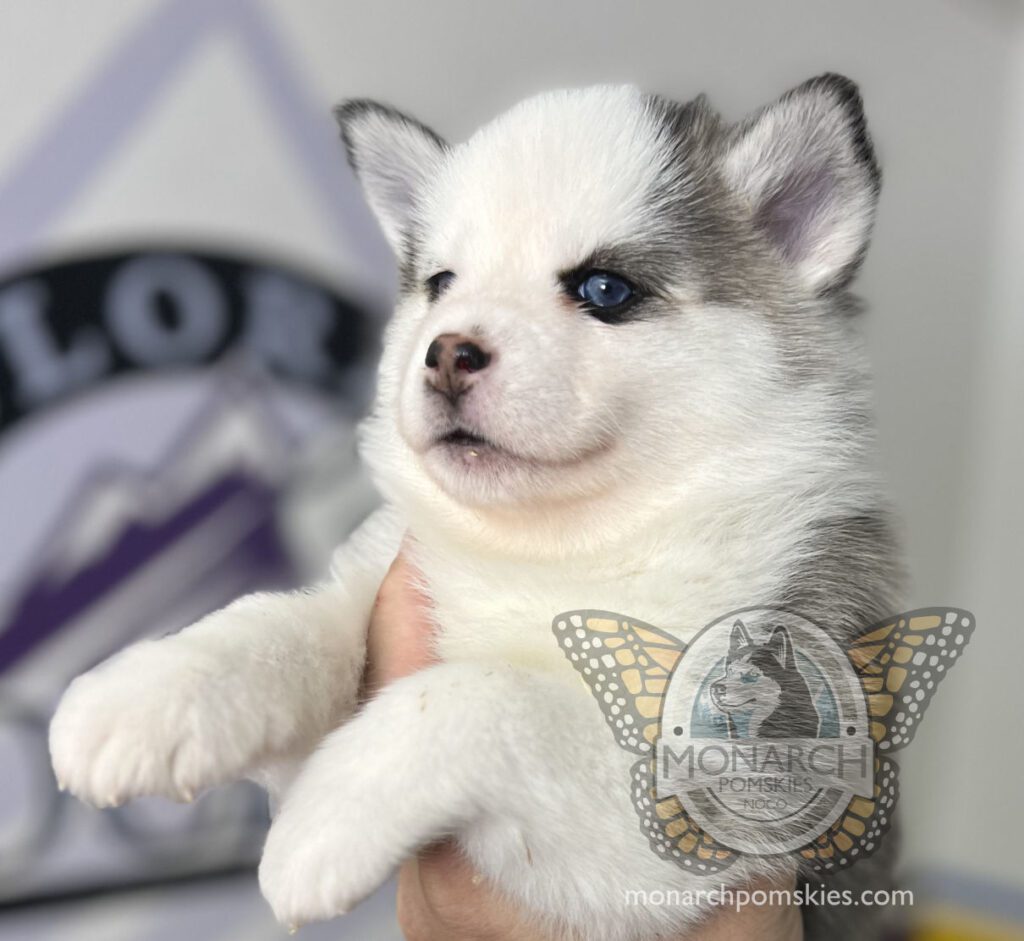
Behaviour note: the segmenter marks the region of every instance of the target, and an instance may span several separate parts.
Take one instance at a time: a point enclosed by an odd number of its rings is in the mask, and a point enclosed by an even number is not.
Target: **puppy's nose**
[[[475,375],[486,368],[491,361],[491,354],[485,350],[475,341],[466,336],[455,334],[442,334],[433,340],[426,351],[425,362],[428,383],[432,388],[446,397],[453,403],[470,388],[475,379]]]
[[[475,342],[467,337],[455,334],[443,334],[433,339],[426,352],[425,364],[428,369],[473,373],[482,370],[489,364],[491,356]]]

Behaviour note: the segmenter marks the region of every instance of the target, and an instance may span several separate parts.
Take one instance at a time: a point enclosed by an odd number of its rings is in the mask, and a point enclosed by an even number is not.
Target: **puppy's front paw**
[[[400,841],[389,823],[373,811],[370,802],[361,802],[348,791],[343,774],[336,777],[334,788],[318,786],[320,782],[308,780],[308,769],[295,783],[268,834],[259,871],[260,888],[278,921],[285,926],[297,926],[345,914],[382,884],[401,859]]]
[[[225,676],[231,665],[219,668],[214,660],[194,648],[181,648],[173,637],[165,641],[146,641],[133,646],[73,682],[63,697],[50,727],[50,753],[59,786],[97,807],[116,806],[136,796],[153,795],[188,801],[204,788],[238,777],[259,745],[259,732],[243,698],[234,697]]]

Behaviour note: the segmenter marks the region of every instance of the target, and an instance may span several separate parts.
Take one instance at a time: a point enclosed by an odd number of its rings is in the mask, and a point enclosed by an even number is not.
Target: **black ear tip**
[[[852,79],[837,73],[825,73],[808,80],[791,91],[790,96],[826,95],[844,110],[852,121],[864,122],[864,107],[859,87]]]
[[[852,116],[856,114],[863,115],[863,102],[859,87],[851,78],[838,73],[829,72],[821,74],[805,81],[790,92],[791,96],[816,95],[827,95],[843,108]]]
[[[351,153],[354,130],[367,117],[376,118],[381,122],[412,129],[427,137],[440,149],[447,149],[447,144],[436,132],[422,123],[390,105],[368,98],[345,99],[333,108],[333,114],[341,130],[343,140]]]
[[[394,110],[371,99],[360,98],[344,99],[332,109],[333,115],[343,131],[361,118],[374,113],[388,113]]]
[[[875,193],[879,191],[881,183],[881,172],[867,124],[863,101],[859,87],[852,79],[841,74],[829,72],[810,79],[795,89],[792,94],[824,94],[830,96],[846,115],[852,136],[856,155],[868,173]]]
[[[335,119],[339,127],[347,158],[350,165],[355,169],[357,164],[352,132],[353,127],[360,117],[371,111],[375,103],[366,99],[347,99],[336,105],[332,110]]]
[[[340,127],[344,128],[349,119],[355,102],[352,100],[344,100],[333,106],[331,112]]]
[[[826,72],[808,80],[804,85],[832,92],[842,99],[860,100],[860,92],[857,84],[850,77],[834,72]]]

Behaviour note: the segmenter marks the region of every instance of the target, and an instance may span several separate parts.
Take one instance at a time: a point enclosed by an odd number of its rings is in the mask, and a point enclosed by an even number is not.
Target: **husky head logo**
[[[6,900],[67,889],[114,887],[202,868],[204,859],[223,865],[251,865],[263,840],[263,811],[258,796],[234,789],[204,806],[167,810],[139,805],[119,809],[80,840],[82,809],[58,795],[48,766],[46,730],[57,696],[73,677],[135,638],[172,632],[248,591],[293,585],[322,563],[331,549],[372,507],[375,496],[352,457],[354,422],[376,347],[370,310],[336,290],[286,268],[226,252],[154,247],[89,255],[14,272],[0,279],[0,513],[4,526],[0,556],[0,729],[5,776],[0,812],[0,898]],[[91,862],[112,842],[121,861],[98,872]],[[57,877],[51,861],[65,856],[67,845],[78,847]]]
[[[745,718],[746,738],[766,738],[817,737],[819,729],[819,719],[808,684],[797,665],[791,635],[785,626],[776,626],[766,641],[760,644],[753,641],[742,621],[737,620],[733,627],[723,676],[711,685],[710,694],[715,707],[726,716],[731,739],[739,736],[736,719]]]

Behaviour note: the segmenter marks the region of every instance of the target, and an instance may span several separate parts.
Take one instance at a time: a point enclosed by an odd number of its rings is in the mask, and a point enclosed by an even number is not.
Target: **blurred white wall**
[[[57,254],[102,242],[153,235],[232,240],[294,259],[325,275],[371,285],[383,283],[379,245],[348,245],[313,168],[269,102],[273,85],[260,76],[260,60],[235,25],[238,16],[262,18],[312,114],[322,115],[324,140],[333,133],[328,107],[343,96],[375,96],[409,111],[455,140],[525,94],[557,85],[628,81],[679,98],[706,91],[728,117],[738,118],[809,76],[827,70],[844,72],[860,82],[885,175],[876,236],[859,284],[872,310],[865,321],[876,372],[882,457],[904,516],[913,581],[910,603],[960,605],[978,613],[977,637],[943,689],[903,765],[908,865],[970,872],[1024,888],[1020,851],[1024,830],[1014,806],[1024,765],[1016,726],[1024,701],[1017,665],[1024,661],[1024,644],[1014,619],[1022,564],[1021,472],[1024,336],[1021,214],[1024,210],[1024,18],[1016,2],[936,0],[728,4],[671,0],[481,3],[435,0],[431,3],[205,0],[225,13],[113,149],[63,203],[21,201],[18,220],[0,215],[0,265],[40,252]],[[91,0],[87,8],[51,0],[21,0],[0,9],[0,189],[104,61],[163,7],[159,0]],[[337,192],[354,192],[337,151]]]
[[[979,629],[955,680],[956,696],[938,696],[930,709],[927,745],[913,767],[911,796],[921,795],[920,810],[913,815],[913,859],[954,865],[966,861],[970,870],[1019,885],[1024,879],[1020,851],[1024,830],[1016,810],[1024,764],[1022,739],[1024,633],[1021,629],[1020,602],[1024,561],[1024,354],[1024,184],[1024,30],[1019,19],[1008,36],[1011,46],[1002,124],[996,140],[990,250],[977,269],[958,264],[950,275],[978,285],[978,305],[963,314],[974,334],[973,365],[958,382],[969,405],[969,420],[964,439],[946,438],[945,454],[963,463],[960,496],[955,498],[960,506],[959,524],[939,536],[953,551],[945,598],[962,599],[978,616]],[[931,509],[940,522],[944,519],[942,502]]]

